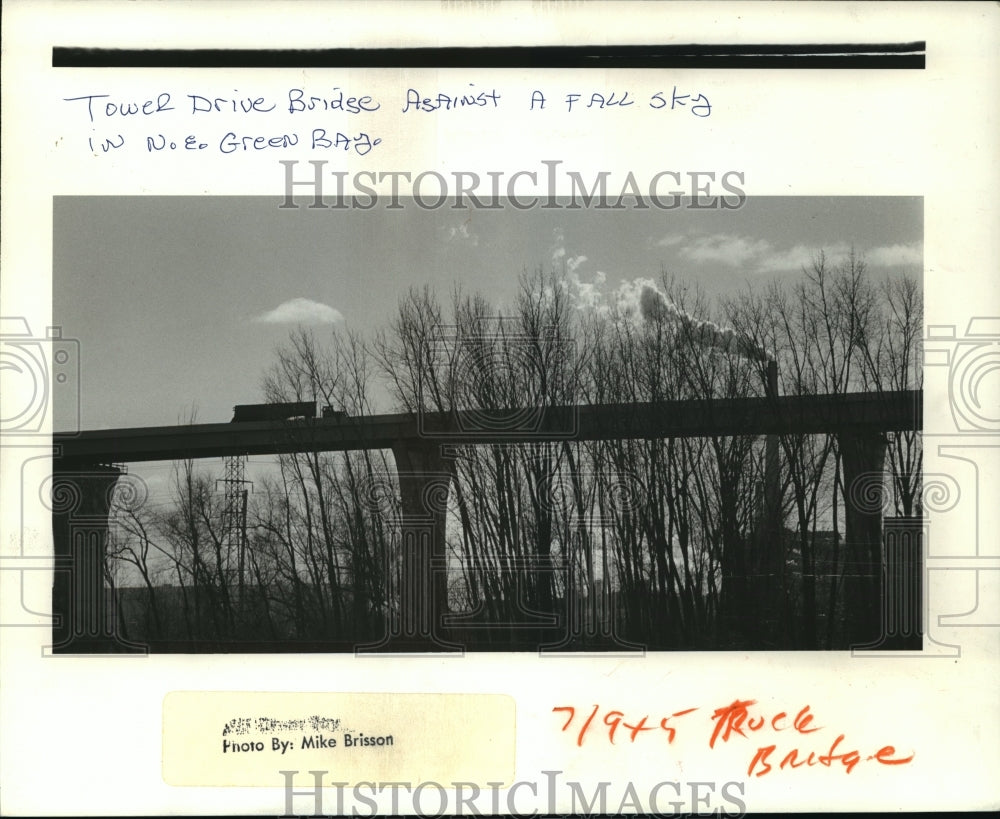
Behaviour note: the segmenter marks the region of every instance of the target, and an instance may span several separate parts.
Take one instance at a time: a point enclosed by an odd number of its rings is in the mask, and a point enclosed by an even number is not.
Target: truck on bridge
[[[280,402],[272,403],[241,405],[234,406],[234,415],[230,422],[234,423],[287,420],[293,418],[302,418],[311,419],[316,417],[316,402]],[[327,405],[323,407],[321,417],[325,419],[339,419],[347,417],[347,413]]]
[[[272,403],[241,405],[234,406],[234,413],[231,423],[255,422],[285,420],[292,418],[316,418],[316,406],[315,402],[281,402]]]

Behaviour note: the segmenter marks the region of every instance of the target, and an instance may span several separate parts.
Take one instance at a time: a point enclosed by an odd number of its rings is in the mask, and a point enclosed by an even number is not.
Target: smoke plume
[[[696,319],[681,310],[669,300],[667,296],[650,284],[644,284],[639,295],[639,310],[644,321],[667,321],[675,324],[701,346],[714,348],[752,360],[767,361],[773,360],[773,356],[766,351],[758,347],[749,339],[730,328],[723,328],[713,322]]]

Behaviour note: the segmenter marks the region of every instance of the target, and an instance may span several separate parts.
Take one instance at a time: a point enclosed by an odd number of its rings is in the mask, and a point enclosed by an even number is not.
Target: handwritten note
[[[398,99],[383,99],[367,89],[290,87],[278,94],[236,89],[223,95],[204,89],[175,90],[158,88],[140,97],[119,96],[104,89],[63,97],[68,123],[86,128],[83,144],[94,156],[135,151],[154,155],[175,152],[205,152],[230,156],[267,151],[275,153],[296,149],[366,156],[386,142],[381,130],[396,133],[379,115],[397,113],[409,118],[430,115],[453,117],[478,112],[500,117],[526,112],[557,112],[581,116],[589,112],[626,112],[633,108],[706,118],[714,111],[707,94],[675,85],[640,97],[629,89],[533,90],[529,93],[509,93],[495,86],[483,87],[470,82],[464,87],[449,89],[406,88]],[[218,122],[232,123],[234,115],[242,125],[239,131]]]
[[[874,762],[888,766],[907,765],[914,759],[915,752],[903,757],[892,744],[884,745],[876,750],[852,747],[845,735],[818,724],[809,704],[795,710],[768,712],[751,699],[736,699],[727,705],[712,709],[689,707],[662,715],[642,715],[634,719],[621,710],[594,705],[589,710],[570,705],[553,707],[552,712],[567,715],[560,731],[570,733],[581,748],[587,738],[612,745],[620,741],[635,743],[642,737],[652,737],[672,745],[680,732],[707,736],[708,747],[713,749],[731,742],[750,745],[751,755],[746,775],[760,777],[779,771],[792,771],[799,768],[820,766],[839,769],[849,774],[862,762]]]

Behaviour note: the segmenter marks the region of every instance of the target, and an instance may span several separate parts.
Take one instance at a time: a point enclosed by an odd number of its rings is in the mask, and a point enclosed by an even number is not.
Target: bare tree
[[[714,307],[703,294],[664,274],[637,309],[578,310],[563,274],[524,273],[512,304],[500,305],[456,287],[446,308],[429,288],[409,290],[388,326],[367,336],[338,329],[323,337],[300,327],[279,350],[261,385],[268,401],[313,401],[360,418],[375,412],[379,381],[398,411],[461,413],[461,422],[496,432],[495,443],[451,447],[445,466],[450,482],[446,537],[452,568],[448,599],[470,628],[541,621],[554,613],[583,613],[587,641],[613,621],[622,636],[657,647],[815,647],[841,645],[847,633],[839,622],[864,590],[849,586],[857,565],[869,570],[879,556],[841,549],[840,530],[845,501],[841,444],[834,435],[780,435],[780,469],[762,438],[718,435],[662,440],[504,441],[505,427],[522,432],[548,409],[585,403],[629,406],[643,402],[777,397],[768,380],[770,361],[776,362],[781,394],[806,395],[882,392],[918,387],[922,307],[918,285],[901,278],[873,286],[863,257],[854,253],[833,264],[821,253],[794,283],[753,288]],[[189,638],[268,634],[273,639],[354,640],[377,635],[398,600],[389,578],[401,557],[398,498],[374,502],[371,487],[399,487],[389,451],[320,452],[305,446],[302,453],[280,456],[275,472],[262,478],[248,511],[251,594],[233,595],[230,544],[220,535],[219,500],[208,478],[187,461],[175,467],[172,507],[157,515],[123,508],[114,554],[142,577],[150,607],[150,631],[165,632],[167,618],[156,589],[158,570],[177,579]],[[920,435],[906,432],[896,436],[889,447],[897,513],[920,512]],[[509,645],[556,631],[510,629],[501,639]],[[303,422],[288,428],[306,442],[317,427]]]

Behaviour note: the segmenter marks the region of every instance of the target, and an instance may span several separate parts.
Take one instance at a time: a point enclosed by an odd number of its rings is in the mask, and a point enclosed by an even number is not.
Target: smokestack
[[[771,638],[779,649],[785,645],[784,629],[786,624],[787,612],[785,606],[785,543],[782,535],[779,438],[773,433],[765,438],[764,500],[762,533],[763,539],[760,545],[761,575],[760,591],[762,595],[761,606],[771,624]],[[772,358],[767,361],[765,388],[766,401],[776,402],[778,395],[777,362]]]
[[[765,510],[769,521],[777,517],[779,503],[779,462],[778,435],[772,434],[766,437],[765,464]],[[776,401],[778,394],[777,362],[772,359],[767,362],[765,395],[769,401]]]
[[[785,554],[782,537],[780,483],[779,439],[775,433],[766,436],[765,449],[764,499],[764,571],[771,576],[771,581],[768,585],[772,598],[770,602],[774,609],[774,616],[782,616],[780,605],[784,597],[784,586]],[[772,358],[767,361],[765,392],[767,400],[776,402],[778,395],[778,383],[777,362]]]

